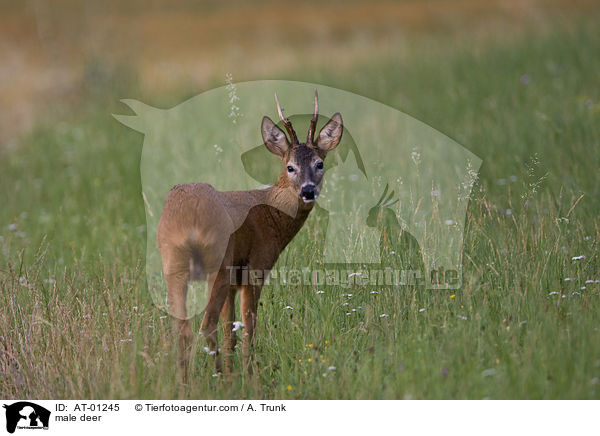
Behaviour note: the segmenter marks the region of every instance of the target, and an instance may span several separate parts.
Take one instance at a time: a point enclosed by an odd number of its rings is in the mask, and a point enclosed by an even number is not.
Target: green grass
[[[310,289],[276,286],[264,289],[259,312],[256,353],[259,370],[253,378],[242,374],[228,382],[213,376],[212,363],[199,342],[189,386],[177,380],[175,344],[169,321],[153,304],[145,285],[145,223],[139,169],[142,136],[118,124],[110,115],[123,95],[96,96],[68,122],[36,129],[17,150],[2,151],[0,195],[0,398],[287,398],[291,399],[468,398],[600,398],[600,283],[584,283],[600,279],[600,176],[600,90],[598,81],[600,42],[595,16],[571,26],[513,35],[499,42],[465,43],[458,47],[436,39],[400,59],[388,58],[354,66],[352,71],[291,73],[285,78],[313,81],[363,94],[409,113],[457,140],[484,160],[477,189],[470,204],[464,248],[464,287],[453,294],[408,287],[371,294],[372,286],[355,287],[349,300],[339,288],[317,295]],[[294,259],[285,255],[278,265],[294,268]],[[347,317],[347,307],[363,307]],[[194,319],[194,331],[198,331],[200,319]]]

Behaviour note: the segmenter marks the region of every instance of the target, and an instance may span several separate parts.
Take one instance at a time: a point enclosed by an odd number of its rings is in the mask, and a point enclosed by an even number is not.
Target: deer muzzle
[[[316,200],[318,196],[318,192],[316,186],[313,184],[306,184],[302,186],[300,196],[305,203],[310,203],[316,201]]]

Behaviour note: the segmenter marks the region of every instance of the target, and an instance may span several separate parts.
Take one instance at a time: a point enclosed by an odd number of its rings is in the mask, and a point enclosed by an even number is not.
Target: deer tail
[[[202,257],[198,250],[193,250],[190,259],[190,280],[205,280],[207,276],[206,271]]]

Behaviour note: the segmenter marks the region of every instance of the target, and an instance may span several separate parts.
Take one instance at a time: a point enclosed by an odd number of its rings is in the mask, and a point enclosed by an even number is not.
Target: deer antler
[[[315,89],[314,106],[314,111],[313,116],[311,120],[308,132],[307,140],[307,144],[312,145],[314,142],[314,135],[318,118],[318,96],[317,89]]]
[[[284,117],[280,104],[278,100],[277,93],[275,93],[275,98],[278,112],[279,116],[285,127],[287,131],[293,146],[294,145],[299,144],[296,133],[294,130],[290,121]]]

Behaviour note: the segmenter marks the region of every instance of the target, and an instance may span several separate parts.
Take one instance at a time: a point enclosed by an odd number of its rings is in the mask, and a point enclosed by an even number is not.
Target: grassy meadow
[[[135,98],[167,108],[212,87],[225,85],[225,75],[213,74],[199,88],[186,81],[167,92],[146,89],[125,63],[102,80],[92,73],[78,100],[52,118],[51,109],[22,135],[18,146],[0,148],[0,398],[237,399],[600,399],[600,32],[600,9],[563,18],[550,14],[525,25],[503,22],[484,30],[480,24],[470,33],[421,29],[370,51],[361,41],[336,53],[342,67],[329,64],[325,55],[306,69],[283,62],[272,74],[240,65],[231,67],[234,80],[275,78],[312,82],[351,91],[395,107],[446,134],[484,160],[468,209],[463,255],[463,288],[456,291],[429,291],[414,285],[382,290],[367,286],[328,290],[321,295],[308,288],[276,285],[264,288],[258,315],[255,376],[239,373],[229,381],[213,375],[213,364],[200,337],[189,384],[183,384],[177,374],[175,337],[168,316],[154,305],[146,287],[145,262],[146,232],[139,166],[144,136],[118,123],[110,114],[126,112],[118,99]],[[294,269],[296,258],[282,254],[278,265]],[[198,332],[201,318],[195,317],[192,330]],[[235,366],[242,370],[240,345]]]

